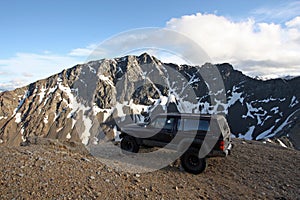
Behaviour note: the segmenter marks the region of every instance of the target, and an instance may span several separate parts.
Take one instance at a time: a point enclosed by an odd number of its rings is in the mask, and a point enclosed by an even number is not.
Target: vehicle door
[[[157,141],[169,143],[172,139],[174,135],[173,133],[176,120],[176,118],[174,117],[158,117],[151,122],[149,128],[151,128],[151,131],[155,133],[157,133],[150,138],[153,140],[157,140]]]

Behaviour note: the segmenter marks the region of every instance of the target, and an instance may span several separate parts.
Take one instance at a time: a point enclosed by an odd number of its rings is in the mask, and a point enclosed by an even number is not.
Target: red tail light
[[[225,142],[224,141],[220,141],[219,144],[219,149],[223,151],[225,150]]]

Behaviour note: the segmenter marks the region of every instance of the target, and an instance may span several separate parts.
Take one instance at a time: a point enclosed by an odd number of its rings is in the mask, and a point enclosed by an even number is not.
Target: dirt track
[[[46,145],[32,145],[24,147],[10,147],[0,146],[0,193],[1,199],[292,199],[300,199],[300,152],[273,145],[257,142],[237,140],[233,140],[235,145],[232,155],[225,158],[213,158],[208,160],[208,167],[204,173],[199,175],[189,174],[181,170],[178,163],[154,172],[135,174],[117,171],[102,164],[99,160],[80,151],[58,143],[54,143]]]

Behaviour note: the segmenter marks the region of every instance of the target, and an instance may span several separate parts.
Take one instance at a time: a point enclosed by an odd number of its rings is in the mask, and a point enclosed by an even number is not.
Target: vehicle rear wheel
[[[136,141],[134,137],[130,136],[125,136],[121,141],[121,149],[122,149],[124,153],[132,152],[133,153],[137,153],[139,150],[139,146]]]
[[[206,159],[204,158],[199,158],[198,152],[199,153],[196,149],[189,149],[181,156],[180,161],[181,159],[181,164],[185,171],[186,171],[193,174],[199,174],[201,173],[205,170],[206,166]]]

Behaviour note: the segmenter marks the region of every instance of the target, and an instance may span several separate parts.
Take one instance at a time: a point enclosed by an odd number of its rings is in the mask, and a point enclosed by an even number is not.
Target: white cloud
[[[52,54],[49,52],[41,54],[27,53],[18,53],[13,57],[6,59],[1,59],[0,62],[1,79],[0,84],[1,89],[10,90],[14,88],[24,86],[30,83],[40,79],[45,78],[61,71],[64,69],[68,68],[80,63],[84,62],[84,59],[76,57],[59,55]]]
[[[273,74],[274,75],[300,75],[300,61],[299,57],[300,49],[300,30],[295,28],[299,21],[299,17],[288,22],[286,27],[273,23],[259,23],[252,19],[248,19],[244,21],[236,22],[221,16],[210,14],[203,14],[199,13],[195,15],[185,16],[178,18],[174,18],[167,22],[167,28],[178,31],[188,36],[201,46],[211,58],[214,63],[229,62],[235,65],[236,67],[250,75],[256,76],[257,75],[261,76]]]
[[[103,58],[113,58],[132,54],[137,55],[137,52],[147,52],[159,58],[167,59],[166,53],[176,59],[172,62],[182,62],[184,59],[189,64],[203,64],[210,61],[208,57],[202,49],[196,43],[186,36],[178,32],[169,29],[161,28],[142,28],[140,29],[135,29],[125,32],[123,32],[110,38],[99,45],[92,55],[89,56],[89,60],[99,59],[99,54]]]
[[[30,73],[25,72],[21,74],[25,77],[33,77],[34,75]]]
[[[286,26],[290,28],[295,28],[300,29],[300,16],[299,16],[297,17],[296,17],[293,19],[285,23]]]
[[[189,62],[188,60],[184,60],[186,59],[181,55],[174,53],[176,52],[167,51],[163,49],[153,48],[153,47],[151,48],[145,48],[134,50],[128,53],[129,54],[138,56],[146,52],[147,53],[154,56],[158,59],[165,63],[175,63],[180,65],[181,64],[188,64]]]
[[[0,60],[0,63],[1,69],[8,69],[15,72],[30,73],[30,72],[37,73],[38,69],[40,71],[44,70],[47,71],[56,71],[62,69],[66,67],[70,67],[67,65],[73,64],[79,61],[77,58],[70,57],[61,55],[49,54],[44,54],[24,53],[17,53],[15,57]]]
[[[86,47],[82,48],[78,48],[71,50],[65,55],[58,55],[49,51],[45,51],[39,54],[35,53],[18,53],[13,57],[5,59],[0,59],[0,73],[1,77],[0,82],[0,90],[10,90],[15,88],[24,86],[30,83],[38,80],[52,75],[58,73],[64,69],[72,67],[77,64],[83,63],[89,60],[89,56],[93,55],[93,59],[100,59],[103,53],[98,49],[96,49],[97,45],[91,44]]]
[[[12,90],[16,88],[22,87],[28,84],[28,81],[24,79],[14,79],[12,80],[11,80],[5,83],[0,83],[0,92],[3,91],[8,90]]]
[[[67,54],[71,56],[86,57],[93,53],[94,49],[98,46],[94,44],[91,44],[84,48],[78,48],[71,50],[69,54]]]
[[[13,57],[5,59],[0,59],[0,88],[9,89],[25,85],[36,80],[47,77],[62,70],[87,61],[96,59],[116,57],[134,52],[147,50],[151,54],[166,62],[184,63],[186,58],[194,64],[204,64],[195,62],[207,61],[206,53],[210,57],[212,62],[217,63],[228,62],[234,64],[234,67],[239,69],[249,75],[256,76],[264,76],[273,77],[285,75],[300,75],[300,61],[299,57],[300,49],[300,16],[285,20],[283,24],[269,23],[264,23],[253,18],[237,22],[222,16],[218,16],[215,14],[199,14],[184,16],[180,18],[174,18],[167,22],[166,29],[139,29],[122,33],[111,38],[98,45],[92,44],[86,47],[74,49],[65,55],[60,55],[47,51],[39,54],[35,53],[18,53]],[[294,4],[292,11],[294,15],[300,6],[300,2]],[[282,8],[277,17],[291,15],[285,12]],[[262,14],[264,11],[262,9],[254,11],[258,14]],[[274,10],[265,10],[265,16]],[[199,50],[198,46],[202,47],[205,52]],[[185,35],[180,35],[175,30]]]

